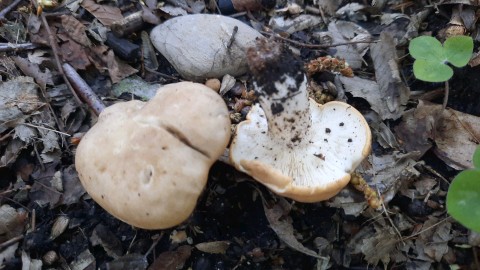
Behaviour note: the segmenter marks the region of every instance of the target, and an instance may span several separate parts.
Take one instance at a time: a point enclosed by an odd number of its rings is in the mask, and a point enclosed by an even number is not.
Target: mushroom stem
[[[278,138],[285,142],[288,147],[292,147],[307,143],[310,136],[309,130],[312,122],[306,85],[307,80],[301,62],[294,58],[291,54],[287,53],[282,45],[265,39],[257,40],[257,47],[248,49],[247,56],[249,66],[255,78],[254,86],[256,93],[259,98],[259,102],[266,116],[268,124],[268,134],[273,137]]]

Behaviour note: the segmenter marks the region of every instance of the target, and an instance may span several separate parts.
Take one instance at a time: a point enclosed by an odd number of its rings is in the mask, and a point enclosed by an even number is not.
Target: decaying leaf
[[[323,42],[326,39],[330,39],[333,44],[337,43],[354,42],[363,41],[368,42],[372,38],[368,31],[352,22],[338,20],[328,24],[328,32],[317,32],[312,35]],[[346,46],[339,46],[331,53],[336,57],[343,59],[354,69],[359,69],[363,63],[363,56],[366,52],[368,48],[368,43],[359,43],[357,44],[353,43]]]
[[[148,262],[146,256],[139,254],[135,253],[131,253],[121,257],[113,261],[107,263],[107,269],[112,270],[122,270],[126,269],[133,270],[143,270],[147,269],[148,265]]]
[[[41,270],[43,265],[42,261],[37,259],[31,259],[31,257],[24,251],[23,250],[21,254],[22,264],[22,270],[24,269],[33,270]]]
[[[269,25],[273,30],[283,32],[290,34],[317,26],[323,22],[322,17],[311,15],[303,14],[293,18],[285,18],[284,16],[280,16],[272,17],[270,21],[269,20]]]
[[[422,155],[433,146],[430,139],[434,137],[437,115],[440,113],[441,107],[427,107],[423,101],[419,101],[417,108],[409,110],[403,115],[402,122],[395,127],[395,132],[401,143],[402,148],[406,151],[419,151]]]
[[[81,253],[77,256],[73,262],[71,262],[69,266],[71,270],[79,270],[92,269],[96,269],[96,260],[95,258],[87,248],[86,250]]]
[[[416,249],[423,256],[419,256],[427,259],[428,260],[437,262],[441,261],[444,255],[447,254],[449,248],[448,243],[454,236],[450,233],[452,224],[448,220],[444,220],[441,223],[440,220],[430,215],[429,218],[423,225],[419,238],[415,241]]]
[[[123,255],[123,249],[120,241],[107,227],[100,223],[94,229],[91,238],[90,236],[90,241],[93,246],[101,245],[109,256],[116,259]]]
[[[450,166],[456,169],[461,170],[469,168],[473,168],[472,157],[475,150],[480,143],[480,117],[475,116],[456,111],[452,109],[443,110],[442,116],[436,128],[435,139],[436,146],[434,149],[435,154]]]
[[[369,264],[376,265],[380,262],[383,262],[385,266],[390,262],[403,262],[408,259],[402,253],[400,246],[407,245],[408,243],[402,243],[399,239],[393,228],[389,226],[374,226],[374,229],[370,226],[366,226],[353,237],[349,240],[348,246],[352,254],[362,253]]]
[[[432,147],[431,140],[434,140],[436,144],[434,151],[439,158],[455,169],[461,170],[473,167],[472,160],[473,153],[480,142],[480,117],[478,117],[450,109],[442,110],[442,105],[435,104],[420,100],[416,108],[406,112],[401,122],[395,129],[397,136],[402,142],[403,148],[407,151],[420,151],[422,154]]]
[[[39,168],[32,174],[32,177],[35,181],[30,190],[29,195],[31,200],[37,203],[41,206],[45,206],[49,204],[52,209],[58,203],[60,199],[61,193],[56,190],[52,185],[51,180],[54,176],[56,171],[55,168],[57,164],[53,163],[45,165],[45,172]]]
[[[39,100],[38,89],[32,78],[28,77],[23,77],[21,76],[5,82],[0,82],[0,118],[2,121],[0,124],[0,132],[4,132],[8,128],[16,127],[16,122],[22,119],[41,107],[45,104]]]
[[[5,204],[0,207],[0,242],[4,242],[23,233],[23,230],[27,220],[27,215],[25,211],[21,209],[16,209],[6,204]]]
[[[326,258],[320,256],[314,251],[307,248],[300,243],[297,239],[294,234],[294,229],[291,223],[287,219],[281,218],[286,215],[287,215],[290,209],[286,209],[284,206],[288,205],[285,199],[279,198],[280,201],[271,208],[267,206],[265,201],[263,201],[263,205],[264,211],[271,228],[276,234],[286,245],[295,250],[302,253],[322,260]]]
[[[45,57],[45,55],[47,52],[43,50],[35,50],[29,53],[28,54],[28,61],[31,63],[39,65],[43,63],[44,61],[48,61],[51,60],[47,57]]]
[[[18,248],[19,243],[17,242],[7,247],[3,250],[0,253],[0,267],[5,267],[4,263],[9,261],[13,259],[15,259],[16,251]]]
[[[81,197],[86,192],[81,183],[78,176],[73,164],[63,170],[62,178],[63,190],[63,195],[61,199],[61,204],[70,205],[78,202]]]
[[[171,270],[182,269],[186,261],[191,255],[192,246],[184,245],[179,247],[174,251],[168,251],[164,252],[157,256],[154,262],[148,269],[151,270]]]
[[[355,77],[351,78],[343,76],[335,76],[335,85],[339,90],[351,93],[354,97],[358,97],[363,98],[368,101],[372,109],[380,116],[382,120],[389,119],[397,119],[402,115],[398,112],[392,111],[388,106],[384,100],[388,99],[388,93],[382,93],[378,84],[378,83],[372,80],[364,79],[359,77]]]
[[[374,43],[370,45],[370,50],[375,70],[376,80],[379,86],[379,94],[381,97],[381,103],[386,105],[389,112],[393,119],[398,119],[401,115],[410,96],[410,90],[403,82],[400,76],[399,66],[397,61],[398,57],[396,53],[396,45],[392,36],[386,32],[382,32],[379,42]]]
[[[81,6],[83,7],[88,11],[96,18],[105,26],[109,26],[116,21],[123,19],[123,16],[121,10],[117,7],[110,6],[101,4],[97,4],[95,1],[91,0],[86,0],[82,1]]]
[[[206,253],[217,254],[225,254],[231,242],[227,241],[214,241],[212,242],[206,242],[200,243],[195,245],[195,248],[201,251]]]
[[[90,40],[86,34],[86,30],[87,30],[86,26],[76,19],[75,17],[66,15],[62,15],[61,17],[60,15],[62,25],[64,29],[64,30],[70,38],[81,45],[85,46],[86,47],[90,47],[92,44]]]
[[[38,64],[32,63],[28,60],[24,58],[17,56],[18,57],[13,57],[13,59],[15,63],[20,69],[26,75],[33,77],[37,83],[42,89],[46,89],[46,85],[53,85],[52,72],[47,68],[43,71],[40,68]]]
[[[114,96],[118,97],[123,94],[126,93],[139,97],[143,100],[148,100],[153,97],[156,93],[160,86],[159,84],[151,84],[146,82],[138,76],[132,76],[123,79],[113,86],[112,93]]]
[[[110,77],[111,77],[112,83],[116,83],[125,78],[131,75],[136,73],[138,71],[115,56],[113,51],[110,50],[107,55],[106,60],[107,58],[107,64]]]

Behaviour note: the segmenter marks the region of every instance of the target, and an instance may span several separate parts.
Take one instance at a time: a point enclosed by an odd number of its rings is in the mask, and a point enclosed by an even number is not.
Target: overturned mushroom
[[[369,153],[371,144],[371,135],[370,130],[363,116],[353,107],[343,102],[331,102],[321,106],[308,98],[306,86],[306,78],[301,64],[294,57],[287,53],[281,45],[263,40],[259,40],[256,47],[248,51],[249,66],[255,78],[255,89],[261,105],[255,104],[247,116],[247,120],[237,126],[236,133],[230,149],[230,159],[237,169],[250,175],[276,193],[301,202],[314,202],[328,199],[335,195],[349,182],[350,174]]]
[[[209,168],[224,151],[230,137],[230,122],[226,105],[218,94],[202,84],[183,82],[163,86],[149,102],[133,101],[118,103],[105,109],[100,115],[98,121],[83,138],[77,149],[75,163],[81,182],[92,198],[112,215],[125,222],[138,227],[148,229],[161,229],[174,226],[184,221],[192,212],[207,180]]]

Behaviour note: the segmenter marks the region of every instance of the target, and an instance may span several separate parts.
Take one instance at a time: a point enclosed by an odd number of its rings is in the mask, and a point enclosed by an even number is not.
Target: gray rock
[[[208,78],[218,78],[228,74],[235,76],[244,74],[247,70],[246,51],[248,47],[254,46],[255,39],[262,36],[259,32],[240,21],[226,16],[205,14],[196,14],[177,17],[166,21],[153,29],[150,35],[153,45],[174,67],[180,75],[186,79],[194,81],[202,81]],[[239,29],[235,32],[236,27]]]

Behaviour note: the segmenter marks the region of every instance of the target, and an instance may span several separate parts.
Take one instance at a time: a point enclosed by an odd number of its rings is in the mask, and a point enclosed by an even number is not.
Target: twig
[[[445,89],[443,102],[442,107],[442,112],[446,109],[448,101],[449,93],[449,85],[448,81],[449,80],[445,81]]]
[[[35,125],[28,123],[21,123],[21,125],[23,125],[39,129],[47,130],[53,132],[58,133],[62,135],[70,137],[71,135],[67,133],[59,131],[49,128],[48,128],[41,126]]]
[[[263,31],[261,31],[261,33],[267,35],[272,36],[277,39],[283,40],[298,46],[307,48],[316,49],[322,49],[326,48],[342,46],[346,46],[354,44],[369,43],[375,43],[378,41],[353,41],[341,43],[337,43],[328,45],[316,44],[309,44],[300,42],[290,39],[281,36],[277,34]]]
[[[475,143],[479,144],[480,142],[480,138],[477,138],[477,137],[469,126],[465,125],[465,124],[458,116],[455,112],[454,110],[449,110],[454,116],[465,131],[470,134]]]
[[[22,0],[16,0],[13,2],[8,6],[2,10],[0,12],[0,21],[6,20],[5,16],[13,9],[18,5],[20,4]]]
[[[477,249],[476,246],[473,246],[472,248],[474,263],[476,267],[474,268],[476,269],[480,269],[480,265],[477,253]]]
[[[180,81],[180,79],[176,77],[172,76],[159,72],[155,70],[153,70],[147,67],[145,67],[145,71],[146,70],[150,72],[165,78],[173,80]]]
[[[29,43],[16,44],[10,43],[0,43],[0,52],[19,51],[25,50],[29,50],[34,49],[39,47],[37,44]]]
[[[148,256],[152,251],[158,243],[162,238],[164,234],[163,230],[159,235],[154,235],[155,239],[154,237],[153,242],[152,244],[145,254],[144,257]]]
[[[17,236],[6,241],[0,244],[0,249],[2,249],[11,245],[23,239],[24,237],[24,235],[21,235]]]
[[[402,234],[401,233],[395,225],[393,221],[390,217],[385,205],[384,201],[382,200],[381,199],[381,204],[386,217],[390,224],[393,228],[399,237],[403,244],[405,244],[405,243],[402,238]],[[377,191],[379,195],[380,193],[377,186]]]
[[[87,83],[81,77],[75,70],[72,66],[67,63],[63,64],[64,74],[70,81],[74,89],[82,98],[95,113],[98,116],[106,107],[97,95],[93,91]]]
[[[452,217],[448,217],[436,223],[418,232],[404,238],[401,240],[404,241],[413,238],[433,228],[450,219]]]
[[[39,16],[41,16],[42,22],[47,32],[49,39],[49,43],[52,49],[53,53],[57,66],[59,72],[62,76],[69,89],[70,89],[78,105],[81,106],[82,103],[80,99],[74,90],[72,86],[65,75],[62,66],[59,56],[58,49],[58,45],[56,41],[56,36],[53,35],[50,28],[48,23],[44,14],[43,13]],[[34,2],[36,1],[31,0]]]

